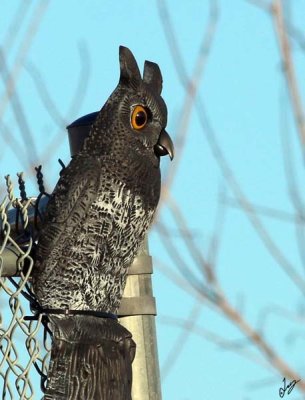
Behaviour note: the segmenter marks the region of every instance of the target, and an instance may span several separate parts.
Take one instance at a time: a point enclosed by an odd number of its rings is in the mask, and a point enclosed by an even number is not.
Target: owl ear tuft
[[[143,81],[151,87],[160,95],[162,90],[162,83],[163,81],[161,72],[159,67],[156,63],[148,61],[145,61],[144,67],[143,80]]]
[[[119,48],[120,70],[120,83],[125,83],[129,84],[130,83],[134,85],[138,85],[141,81],[141,75],[136,61],[132,53],[127,47],[121,46]]]

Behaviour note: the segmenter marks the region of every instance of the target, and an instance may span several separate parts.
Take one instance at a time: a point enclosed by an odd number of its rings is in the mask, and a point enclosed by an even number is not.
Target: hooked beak
[[[170,159],[173,160],[174,156],[174,146],[172,141],[168,133],[163,129],[160,134],[157,144],[154,146],[154,150],[155,154],[159,157],[167,155],[169,155]]]

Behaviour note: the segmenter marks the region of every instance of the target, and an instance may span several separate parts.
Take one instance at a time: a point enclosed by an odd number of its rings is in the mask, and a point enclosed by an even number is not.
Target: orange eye
[[[131,124],[134,129],[139,130],[143,128],[146,124],[148,119],[147,111],[146,110],[143,106],[139,105],[138,105],[134,107],[134,108],[131,115]]]

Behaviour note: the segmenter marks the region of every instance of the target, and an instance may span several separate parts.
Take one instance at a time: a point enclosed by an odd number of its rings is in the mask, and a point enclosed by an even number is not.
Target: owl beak
[[[172,141],[168,133],[163,129],[160,134],[157,144],[154,147],[154,151],[156,155],[160,157],[162,156],[169,155],[170,159],[173,160],[174,156],[174,146]]]

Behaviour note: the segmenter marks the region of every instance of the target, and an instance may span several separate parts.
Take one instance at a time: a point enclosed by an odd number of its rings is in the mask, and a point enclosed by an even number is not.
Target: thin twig
[[[283,210],[275,209],[277,208],[268,207],[252,203],[251,202],[251,207],[254,212],[259,215],[277,220],[283,222],[292,223],[296,223],[296,219],[299,224],[304,224],[305,220],[299,220],[295,214],[287,212]],[[229,197],[227,197],[222,200],[224,204],[228,205],[230,207],[238,209],[242,211],[243,211],[240,204],[234,199]]]
[[[181,330],[171,348],[161,368],[162,381],[165,381],[167,377],[171,371],[173,367],[177,362],[178,359],[181,354],[183,349],[187,343],[190,336],[198,318],[199,318],[202,308],[202,304],[197,302],[196,302],[190,312],[188,317],[184,321],[183,319]]]
[[[202,297],[208,300],[208,304],[212,305],[214,309],[217,309],[236,326],[237,326],[242,333],[247,337],[250,342],[252,342],[265,357],[271,367],[279,372],[288,379],[295,380],[301,379],[298,373],[288,366],[285,362],[276,352],[264,339],[259,332],[253,329],[244,319],[229,303],[223,295],[222,296],[218,290],[218,296],[213,298],[211,297],[207,297],[203,291],[202,293]],[[305,392],[305,382],[301,381],[298,389]],[[190,293],[194,295],[195,293],[195,299],[199,298],[197,293],[192,290]],[[243,348],[234,346],[234,350]],[[193,326],[193,331],[196,330],[196,325]],[[232,341],[228,348],[232,348]],[[167,318],[167,323],[169,323],[170,318]],[[184,290],[187,290],[182,286],[180,287]],[[162,267],[164,273],[164,264]],[[173,275],[170,272],[170,277]],[[228,347],[228,342],[225,343]],[[222,345],[226,345],[223,342]],[[185,327],[185,320],[184,325]]]
[[[25,69],[33,81],[36,87],[36,89],[39,95],[39,98],[42,102],[46,110],[56,125],[61,129],[68,123],[63,117],[57,107],[56,104],[51,97],[48,89],[46,84],[43,79],[38,69],[34,64],[30,62],[25,62]]]
[[[189,228],[186,230],[185,231],[182,227],[174,228],[169,227],[167,230],[167,233],[171,236],[169,237],[178,238],[185,238],[183,237],[187,236],[191,237],[193,240],[197,239],[202,238],[202,233],[197,229],[193,229]],[[162,235],[165,233],[161,232],[159,233]]]
[[[26,19],[26,15],[31,6],[31,2],[25,1],[21,1],[18,6],[13,18],[11,20],[4,39],[3,40],[3,53],[8,54],[12,48],[16,39],[17,39],[19,30],[21,29],[23,23]]]
[[[280,372],[282,376],[285,376],[287,380],[300,380],[297,387],[301,392],[305,392],[305,381],[301,381],[301,376],[294,370],[287,365],[285,361],[281,358],[279,356],[271,346],[264,340],[262,336],[249,325],[241,316],[237,311],[232,308],[225,298],[222,298],[218,304],[220,309],[240,330],[242,332],[254,343],[259,350],[265,357],[273,368],[279,372]]]
[[[303,325],[305,322],[305,317],[301,316],[298,315],[289,310],[284,308],[284,307],[277,305],[273,304],[266,307],[259,313],[257,321],[257,326],[259,331],[263,334],[266,329],[267,320],[268,320],[271,315],[278,315],[284,318],[288,321],[296,323]]]
[[[15,62],[12,68],[6,83],[5,91],[0,101],[0,120],[2,119],[7,106],[11,99],[16,87],[18,78],[31,45],[34,37],[42,20],[43,15],[46,11],[49,4],[50,0],[44,0],[38,2],[35,11],[34,11],[32,20],[28,28],[21,45]]]
[[[269,378],[262,379],[258,379],[254,381],[252,381],[246,384],[247,389],[253,391],[264,389],[264,387],[267,387],[275,384],[276,382],[278,385],[279,381],[278,377],[267,377]]]
[[[305,242],[304,231],[305,211],[304,204],[297,181],[297,175],[294,166],[294,156],[292,151],[291,140],[288,136],[289,134],[289,125],[287,121],[287,106],[285,101],[286,97],[280,95],[280,134],[282,146],[282,155],[285,174],[289,197],[296,213],[295,218],[296,239],[297,241],[298,249],[304,270],[305,270]]]
[[[245,213],[269,252],[303,294],[305,296],[305,282],[301,276],[296,271],[294,267],[274,241],[253,209],[250,203],[244,194],[236,179],[234,174],[227,161],[218,142],[214,131],[210,123],[203,103],[198,92],[195,103],[200,123],[214,157],[225,179]],[[172,50],[173,45],[172,40],[174,40],[176,48],[179,48],[170,22],[161,15],[161,21],[165,32],[170,29],[172,33],[166,36],[171,53],[174,58],[174,54]],[[182,56],[179,58],[174,60],[177,71],[185,71],[184,65],[178,65],[183,62]],[[181,83],[184,84],[184,77],[180,74]]]
[[[305,51],[305,38],[303,32],[289,22],[288,24],[287,22],[287,28],[288,32],[291,37],[298,45],[302,51]]]
[[[190,296],[195,298],[199,300],[205,299],[205,295],[198,287],[194,287],[189,281],[188,279],[184,277],[177,273],[175,269],[168,266],[167,264],[157,257],[154,257],[154,267],[160,271],[165,277],[177,287]]]
[[[178,74],[183,85],[186,91],[185,99],[182,106],[182,111],[181,118],[178,124],[178,131],[175,138],[175,161],[166,177],[164,185],[167,189],[162,192],[162,200],[166,199],[175,176],[181,159],[186,140],[191,114],[203,74],[204,70],[213,41],[216,29],[218,18],[218,3],[214,0],[210,0],[209,5],[209,18],[200,47],[192,76],[189,80],[185,69],[182,55],[176,41],[174,31],[165,0],[158,0],[158,7],[161,20],[171,53],[176,65]]]
[[[305,283],[301,277],[295,270],[293,266],[273,240],[257,215],[255,211],[241,189],[220,147],[210,123],[209,123],[205,109],[199,95],[197,94],[196,105],[201,125],[204,131],[213,154],[230,188],[240,204],[268,250],[278,262],[302,293],[305,294]],[[267,344],[259,334],[249,325],[246,322],[238,312],[231,307],[225,297],[219,297],[219,291],[217,291],[218,297],[208,299],[216,305],[229,320],[241,330],[248,339],[254,343],[268,361],[273,368],[289,379],[298,379],[299,377],[276,353],[271,346]],[[176,65],[180,63],[183,64],[182,56],[178,59],[174,59],[177,71],[185,71],[184,65]],[[305,383],[299,386],[299,390],[305,391]],[[169,47],[173,55],[172,43],[168,39]],[[177,49],[177,41],[173,33],[174,42]],[[165,25],[164,17],[162,21],[165,30],[166,30]],[[180,78],[183,85],[183,77]],[[172,252],[171,257],[174,260]]]
[[[167,233],[167,227],[160,220],[155,226],[156,232],[163,232],[162,239],[160,242],[164,247],[165,250],[173,261],[175,265],[178,269],[181,274],[189,283],[196,291],[202,292],[205,296],[209,297],[213,297],[215,295],[214,290],[203,283],[200,283],[199,278],[197,277],[184,259],[183,255],[181,255],[181,251],[172,239]]]
[[[291,18],[286,16],[285,21],[286,19],[286,30],[290,37],[297,43],[301,50],[305,51],[305,38],[302,30],[299,29],[291,23],[290,19]],[[258,0],[246,0],[248,3],[252,4],[257,7],[264,11],[268,14],[272,13],[272,2],[270,1]],[[286,8],[291,5],[291,2],[287,1],[286,2],[285,4]],[[287,11],[285,11],[284,14],[287,14]]]
[[[285,336],[285,342],[290,346],[288,347],[292,347],[296,345],[296,341],[299,340],[305,341],[305,334],[303,328],[302,328],[298,330],[294,330]],[[304,345],[305,344],[302,344],[302,348]]]
[[[71,97],[71,101],[66,116],[61,120],[66,121],[71,121],[78,112],[85,98],[85,94],[88,88],[88,83],[91,65],[89,52],[87,46],[81,41],[78,46],[80,62],[80,71],[77,85],[75,91]],[[45,166],[49,163],[50,159],[62,141],[67,140],[67,135],[65,131],[65,124],[64,122],[60,129],[40,156],[41,163]],[[14,146],[11,146],[13,151],[19,154],[18,158],[22,158],[25,161],[24,156],[20,157],[21,151],[17,141],[14,139]],[[24,171],[29,178],[35,174],[35,172],[31,165]],[[45,84],[42,80],[40,85],[44,85],[45,94],[52,101]],[[40,91],[42,88],[38,87],[38,93],[40,97],[42,95]],[[0,192],[2,191],[3,187],[0,182]],[[5,132],[8,137],[8,130]]]
[[[272,369],[269,363],[266,362],[263,358],[256,355],[244,347],[237,346],[229,340],[223,337],[218,334],[200,326],[196,323],[186,326],[184,319],[178,318],[171,316],[163,316],[159,316],[159,321],[164,324],[174,326],[181,328],[184,333],[189,332],[207,340],[223,350],[228,350],[240,355],[271,371]],[[248,341],[248,345],[252,343]]]
[[[90,74],[91,67],[90,56],[88,48],[85,43],[81,42],[78,46],[80,62],[80,70],[78,82],[77,86],[74,93],[71,97],[71,102],[67,111],[63,119],[67,121],[72,122],[75,117],[78,113],[85,98],[86,93],[88,89],[88,85]],[[55,150],[62,141],[66,139],[67,135],[63,130],[64,126],[63,126],[53,138],[50,143],[42,154],[41,159],[43,164],[47,164],[50,158],[50,155],[54,153]]]
[[[216,276],[216,267],[217,263],[216,259],[218,254],[219,254],[220,244],[225,223],[226,208],[224,203],[221,200],[224,195],[222,188],[219,195],[218,205],[214,224],[214,228],[212,236],[210,242],[207,254],[207,258],[209,266],[212,270],[212,275],[215,282]]]
[[[35,162],[38,163],[38,155],[35,141],[29,124],[20,99],[17,91],[15,90],[11,95],[11,104],[15,119],[24,142],[24,148],[26,149],[27,159],[27,165],[32,166]],[[9,72],[6,63],[5,57],[0,48],[0,75],[5,84],[9,75]]]
[[[270,2],[263,0],[246,0],[249,2],[265,11],[270,12],[271,5]]]
[[[305,119],[301,97],[299,91],[294,65],[291,52],[290,45],[283,13],[282,0],[275,0],[272,5],[272,13],[278,41],[280,49],[284,74],[289,92],[293,111],[298,130],[302,151],[304,151],[305,141]]]
[[[169,194],[167,201],[167,205],[173,216],[176,223],[179,228],[186,232],[184,239],[185,244],[189,251],[189,253],[193,259],[195,264],[199,269],[200,272],[203,272],[207,281],[211,283],[216,280],[215,279],[211,266],[205,258],[201,249],[198,247],[193,239],[191,234],[189,230],[187,222],[180,207],[178,205],[174,198]]]
[[[4,140],[6,144],[20,161],[26,165],[28,164],[28,159],[27,155],[23,150],[18,141],[14,136],[12,130],[8,128],[8,126],[2,121],[0,121],[0,129],[1,139],[5,139]],[[5,152],[4,151],[5,146],[3,146],[3,150],[1,147],[1,153]],[[1,186],[1,182],[0,182],[0,188]]]
[[[297,272],[293,265],[274,241],[268,232],[261,220],[255,212],[251,204],[243,192],[235,176],[226,159],[210,123],[207,116],[206,111],[199,96],[198,95],[196,104],[198,115],[203,131],[212,151],[214,157],[225,179],[237,200],[260,238],[269,252],[294,283],[304,296],[305,294],[305,282],[301,275]]]

